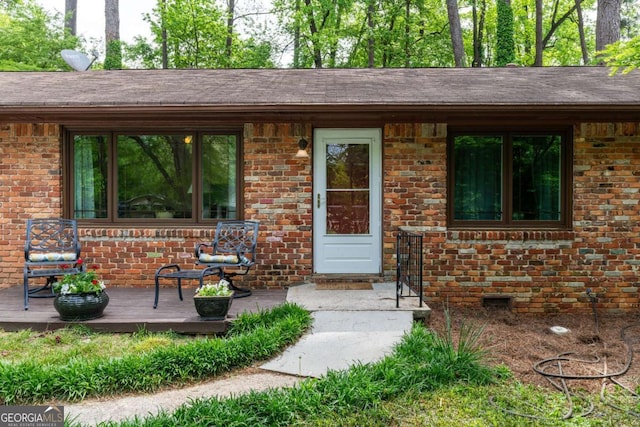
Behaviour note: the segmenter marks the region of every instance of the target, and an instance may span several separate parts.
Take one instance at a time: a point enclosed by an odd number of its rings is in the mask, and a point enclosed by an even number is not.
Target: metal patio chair
[[[258,232],[258,223],[253,221],[221,221],[217,223],[215,235],[212,243],[198,243],[195,247],[196,264],[205,267],[201,269],[183,269],[177,264],[170,264],[159,267],[155,274],[155,298],[153,307],[157,308],[159,299],[160,279],[176,280],[179,298],[183,301],[182,286],[182,280],[198,280],[200,288],[203,286],[205,278],[212,275],[218,275],[220,279],[228,280],[230,289],[234,290],[234,298],[251,296],[252,290],[238,287],[233,284],[233,277],[240,275],[247,275],[256,263],[256,251]]]
[[[196,264],[209,268],[219,268],[219,276],[230,282],[230,288],[234,290],[235,299],[251,295],[251,290],[237,287],[233,283],[233,277],[245,275],[253,268],[256,262],[256,251],[259,223],[254,221],[220,221],[217,225],[213,243],[200,243],[196,245],[195,254],[197,259]]]
[[[24,252],[25,259],[23,272],[24,288],[24,309],[28,310],[29,297],[36,298],[55,297],[51,286],[60,276],[80,273],[83,269],[82,262],[80,257],[81,247],[78,237],[76,221],[70,219],[51,218],[47,219],[27,219],[26,238]],[[36,287],[29,287],[29,279],[39,278],[46,277],[46,284]]]

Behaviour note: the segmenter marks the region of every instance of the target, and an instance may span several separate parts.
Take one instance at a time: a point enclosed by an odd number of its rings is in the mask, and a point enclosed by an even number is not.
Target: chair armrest
[[[196,259],[198,259],[203,250],[203,248],[211,248],[212,246],[211,244],[203,243],[197,243],[195,247],[195,255]]]

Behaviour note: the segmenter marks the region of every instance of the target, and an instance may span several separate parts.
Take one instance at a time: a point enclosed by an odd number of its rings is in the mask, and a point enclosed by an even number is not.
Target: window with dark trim
[[[153,221],[188,224],[227,219],[239,219],[241,202],[241,159],[240,134],[236,131],[186,131],[179,132],[101,131],[69,131],[65,140],[66,163],[65,174],[65,207],[69,217],[88,222],[103,223],[146,223]]]
[[[521,228],[525,227],[538,228],[567,229],[570,223],[572,146],[570,132],[566,130],[556,131],[539,131],[479,132],[455,130],[449,134],[448,154],[448,224],[452,227],[479,228]]]

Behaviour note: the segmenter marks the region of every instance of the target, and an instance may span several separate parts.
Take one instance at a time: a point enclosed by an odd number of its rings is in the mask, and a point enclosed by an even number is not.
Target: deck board
[[[94,330],[104,332],[135,332],[143,329],[151,332],[168,331],[190,334],[214,334],[224,332],[228,326],[228,322],[233,320],[238,314],[247,311],[254,312],[274,307],[285,302],[287,290],[283,289],[255,289],[250,297],[234,299],[227,321],[202,321],[197,314],[192,299],[195,288],[183,286],[183,301],[179,300],[177,287],[162,287],[160,290],[158,308],[153,309],[155,287],[140,288],[116,287],[108,289],[110,301],[102,318],[81,322],[65,322],[60,320],[53,306],[53,298],[29,298],[29,310],[24,310],[23,286],[0,289],[0,328],[6,331],[15,331],[25,329],[40,331],[57,329],[76,323],[81,323]]]

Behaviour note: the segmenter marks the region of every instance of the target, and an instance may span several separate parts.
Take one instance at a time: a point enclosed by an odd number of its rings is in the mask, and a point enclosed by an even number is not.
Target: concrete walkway
[[[86,401],[76,404],[65,405],[65,414],[68,419],[86,425],[94,425],[108,420],[117,421],[136,416],[142,417],[162,411],[171,412],[181,405],[194,399],[214,396],[223,397],[267,389],[292,386],[306,377],[321,377],[329,370],[344,370],[356,362],[364,363],[375,362],[391,352],[394,346],[411,327],[413,319],[428,319],[429,307],[418,307],[418,298],[406,298],[401,300],[399,310],[395,306],[395,284],[373,284],[372,290],[317,290],[313,283],[290,288],[286,299],[313,312],[313,328],[297,343],[272,360],[262,365],[258,371],[242,375],[234,375],[195,386],[148,395]]]

